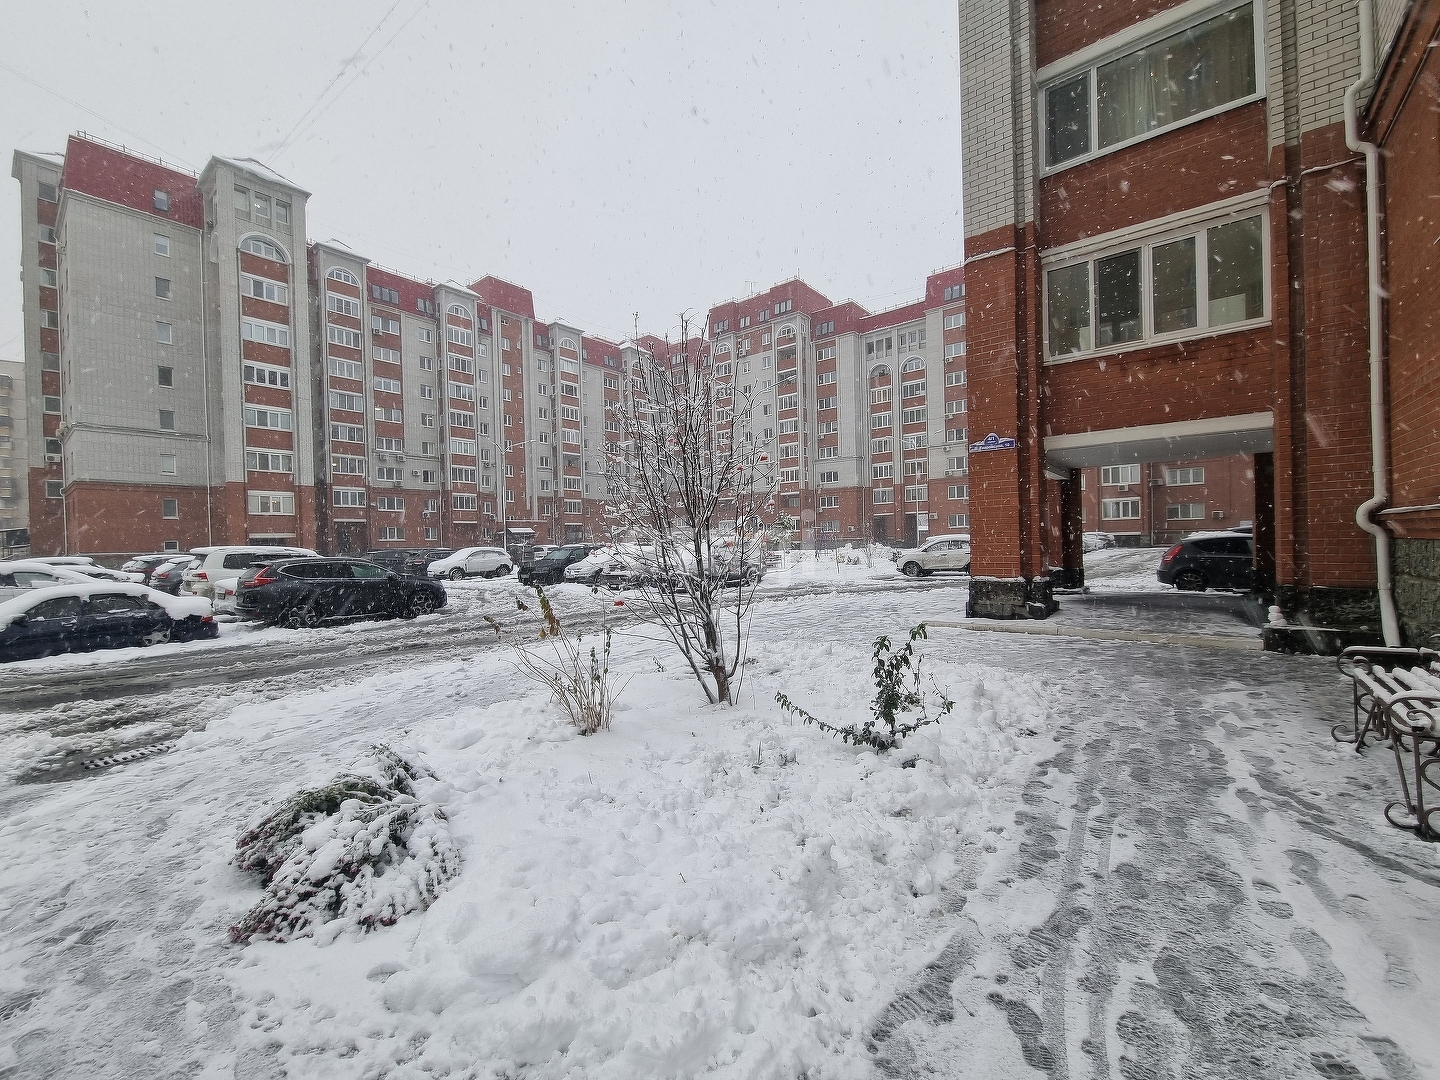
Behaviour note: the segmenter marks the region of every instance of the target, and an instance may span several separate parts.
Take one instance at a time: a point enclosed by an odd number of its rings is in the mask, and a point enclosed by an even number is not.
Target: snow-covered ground
[[[0,787],[0,956],[0,1076],[49,1077],[539,1077],[1162,1076],[1428,1076],[1440,1067],[1432,1007],[1440,987],[1440,864],[1435,850],[1383,825],[1379,810],[1395,780],[1383,750],[1361,757],[1328,740],[1349,701],[1329,661],[935,630],[925,648],[934,675],[959,703],[954,713],[887,758],[850,748],[778,712],[777,689],[822,716],[861,719],[869,699],[870,640],[925,619],[955,619],[958,589],[780,597],[758,603],[741,708],[709,707],[652,628],[632,627],[617,636],[617,666],[632,679],[611,732],[579,739],[499,651],[217,702],[210,723],[163,756],[73,783]],[[237,832],[277,799],[341,770],[379,739],[424,758],[465,863],[435,906],[372,934],[234,946],[225,932],[261,893],[230,865]]]
[[[1173,586],[1165,585],[1156,580],[1156,572],[1161,558],[1168,547],[1112,547],[1089,552],[1084,555],[1085,583],[1093,591],[1173,591]]]

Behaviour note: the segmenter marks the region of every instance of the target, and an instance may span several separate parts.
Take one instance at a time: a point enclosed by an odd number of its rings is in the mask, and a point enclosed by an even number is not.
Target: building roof
[[[623,346],[605,339],[582,334],[581,342],[584,362],[599,366],[604,366],[602,358],[606,355],[612,356],[619,362]]]
[[[235,169],[246,172],[269,183],[287,188],[308,197],[310,193],[279,173],[253,158],[231,158],[217,155],[211,160],[221,162]]]
[[[63,187],[148,214],[158,219],[169,220],[197,229],[204,228],[204,202],[194,176],[133,154],[121,148],[109,146],[80,136],[71,136],[68,141],[62,177]],[[170,210],[161,211],[154,208],[154,193],[158,190],[166,191],[170,198]]]
[[[376,285],[393,290],[399,294],[399,303],[392,305],[411,313],[428,314],[422,307],[417,306],[416,301],[422,299],[433,305],[435,304],[434,287],[431,283],[419,281],[369,264],[365,270],[366,294],[371,303],[389,303],[375,297],[370,285]]]
[[[847,299],[830,307],[819,309],[811,313],[811,329],[812,339],[827,337],[848,333],[857,332],[861,320],[871,315],[869,311],[852,300]],[[831,321],[835,323],[833,334],[819,335],[815,333],[816,325]]]
[[[707,316],[712,326],[716,319],[732,319],[729,332],[737,332],[739,319],[747,315],[751,316],[752,324],[758,322],[758,316],[762,311],[769,312],[776,303],[786,300],[793,301],[793,313],[810,314],[819,309],[831,307],[833,302],[798,277],[775,285],[765,291],[743,299],[733,299],[711,308]]]
[[[861,333],[868,333],[896,326],[923,318],[927,310],[927,303],[924,299],[867,316],[859,320],[857,329]]]
[[[533,296],[529,289],[492,276],[487,276],[469,286],[472,291],[491,307],[530,319],[535,319]]]

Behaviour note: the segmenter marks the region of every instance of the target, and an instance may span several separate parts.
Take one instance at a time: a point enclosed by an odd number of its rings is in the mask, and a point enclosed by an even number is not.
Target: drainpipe
[[[1376,539],[1377,584],[1384,641],[1387,646],[1400,646],[1401,638],[1393,594],[1389,533],[1371,517],[1388,501],[1388,446],[1385,413],[1380,268],[1379,210],[1379,148],[1360,138],[1357,99],[1360,89],[1374,78],[1374,42],[1370,0],[1359,0],[1358,7],[1360,50],[1360,73],[1344,93],[1344,121],[1347,147],[1364,155],[1366,178],[1366,208],[1369,317],[1370,414],[1374,495],[1356,509],[1357,525]]]

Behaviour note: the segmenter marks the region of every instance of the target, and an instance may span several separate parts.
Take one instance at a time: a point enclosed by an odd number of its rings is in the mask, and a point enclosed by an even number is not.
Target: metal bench
[[[1390,740],[1400,778],[1404,800],[1388,803],[1384,811],[1387,821],[1431,841],[1440,840],[1440,806],[1426,806],[1426,787],[1440,793],[1440,692],[1440,653],[1427,649],[1357,647],[1345,650],[1339,658],[1339,669],[1352,680],[1352,723],[1333,727],[1331,735],[1339,741],[1352,741],[1359,751],[1370,733]]]

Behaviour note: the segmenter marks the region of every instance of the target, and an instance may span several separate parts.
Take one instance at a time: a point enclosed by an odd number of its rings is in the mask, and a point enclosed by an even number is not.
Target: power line
[[[303,122],[358,59],[366,46],[404,0],[396,0],[382,18],[375,24],[356,50],[345,61],[333,77],[300,116],[290,130],[272,153],[272,158],[278,156],[291,142]]]

